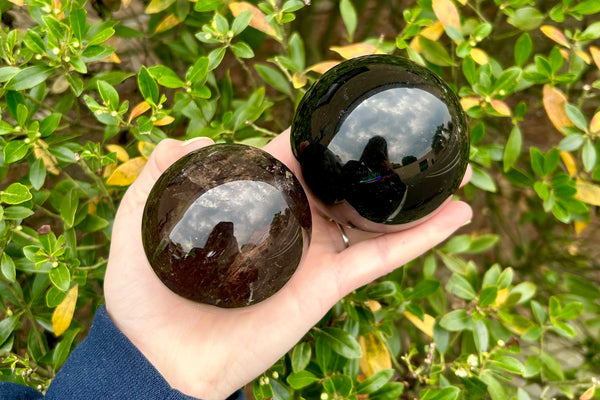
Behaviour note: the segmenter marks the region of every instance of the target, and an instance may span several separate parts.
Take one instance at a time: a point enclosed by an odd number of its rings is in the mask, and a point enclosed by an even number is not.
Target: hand
[[[447,202],[438,213],[425,222],[402,232],[379,235],[367,234],[355,231],[348,232],[351,245],[346,250],[337,226],[319,214],[313,213],[313,227],[311,244],[302,264],[284,288],[269,299],[248,308],[222,310],[179,297],[162,284],[152,270],[144,254],[141,236],[143,209],[150,190],[163,171],[175,161],[190,151],[212,144],[209,138],[184,143],[167,138],[157,146],[141,174],[128,190],[121,203],[114,223],[112,241],[105,280],[105,294],[107,310],[115,324],[149,360],[173,387],[188,395],[206,400],[223,399],[268,369],[301,339],[337,301],[350,292],[388,273],[418,256],[445,239],[472,217],[469,205],[459,201]],[[289,146],[289,132],[285,132],[272,141],[265,149],[286,164],[296,173],[298,168]]]

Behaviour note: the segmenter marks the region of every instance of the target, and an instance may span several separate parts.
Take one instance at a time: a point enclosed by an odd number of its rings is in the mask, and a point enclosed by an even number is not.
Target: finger
[[[290,128],[288,128],[267,144],[263,149],[282,162],[298,177],[299,165],[292,152],[290,138]]]
[[[344,251],[338,254],[339,260],[336,267],[341,269],[336,275],[342,280],[339,284],[339,288],[345,294],[378,278],[405,264],[446,239],[455,231],[470,220],[472,216],[472,211],[469,205],[460,201],[452,201],[445,205],[439,212],[423,223],[404,231],[387,234],[352,245]]]
[[[140,174],[128,190],[123,201],[128,201],[134,204],[145,204],[148,196],[153,186],[163,172],[176,161],[190,152],[209,145],[214,144],[214,140],[204,137],[199,137],[184,142],[173,139],[164,139],[157,145]]]
[[[460,187],[462,187],[468,183],[472,177],[472,168],[470,164],[468,164],[467,167],[465,174],[463,177]]]

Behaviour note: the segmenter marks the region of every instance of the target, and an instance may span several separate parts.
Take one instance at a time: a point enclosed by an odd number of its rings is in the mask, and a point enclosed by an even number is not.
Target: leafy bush
[[[289,125],[297,102],[317,76],[344,58],[379,52],[406,56],[433,69],[453,86],[470,118],[472,181],[461,193],[477,210],[473,223],[440,247],[341,300],[289,354],[254,382],[251,389],[256,399],[474,399],[594,398],[600,369],[600,298],[597,245],[600,168],[600,29],[598,1],[468,0],[393,1],[343,0],[283,1],[153,0],[149,3],[106,1],[0,0],[2,23],[0,30],[0,134],[2,191],[0,195],[1,301],[0,343],[2,352],[1,377],[44,390],[77,342],[83,338],[96,308],[102,303],[102,284],[112,223],[121,196],[140,171],[156,143],[165,137],[189,138],[198,136],[262,146]]]

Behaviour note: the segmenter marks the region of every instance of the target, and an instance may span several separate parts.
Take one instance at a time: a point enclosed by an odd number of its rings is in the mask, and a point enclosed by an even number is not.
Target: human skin
[[[104,286],[107,311],[113,321],[174,388],[188,395],[206,400],[224,399],[265,371],[285,354],[316,324],[335,303],[348,293],[386,274],[422,254],[445,239],[471,219],[472,211],[469,205],[461,201],[447,201],[437,213],[423,223],[403,231],[378,235],[347,229],[351,245],[346,249],[337,225],[317,212],[311,201],[313,225],[311,243],[296,273],[280,291],[267,300],[250,307],[226,310],[193,302],[178,296],[160,282],[146,258],[142,244],[141,227],[145,202],[155,181],[172,163],[189,152],[213,143],[210,139],[200,138],[186,142],[166,138],[158,144],[140,175],[127,191],[122,200],[114,222],[111,246]],[[283,162],[298,176],[299,167],[291,152],[288,129],[263,148]],[[471,177],[468,169],[463,184]]]

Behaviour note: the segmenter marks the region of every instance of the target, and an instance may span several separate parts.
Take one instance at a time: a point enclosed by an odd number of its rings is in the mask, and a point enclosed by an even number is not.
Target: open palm
[[[405,231],[383,235],[373,235],[355,231],[348,232],[352,246],[346,249],[336,225],[314,211],[311,243],[301,265],[284,288],[267,300],[246,308],[224,310],[192,302],[176,295],[160,282],[148,263],[142,246],[141,227],[145,202],[153,185],[165,169],[178,159],[189,152],[212,143],[208,138],[187,143],[166,139],[157,146],[141,174],[128,190],[122,201],[114,223],[111,248],[105,281],[105,294],[107,310],[113,321],[149,360],[173,387],[188,395],[208,400],[225,398],[266,370],[298,342],[307,331],[318,322],[327,311],[346,294],[408,262],[442,241],[471,218],[471,208],[461,201],[447,202],[438,213],[423,223]],[[297,167],[290,150],[289,133],[285,132],[264,148],[296,172]]]

